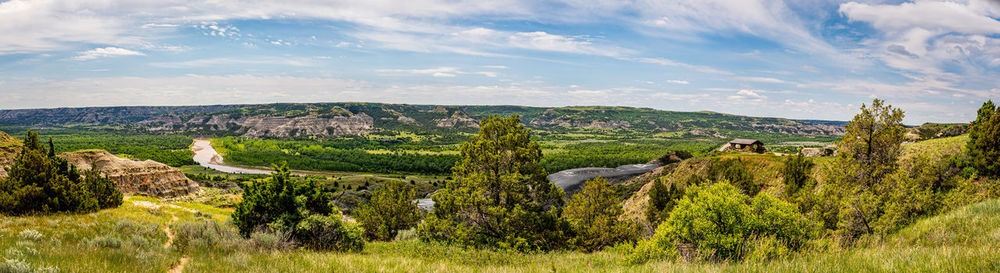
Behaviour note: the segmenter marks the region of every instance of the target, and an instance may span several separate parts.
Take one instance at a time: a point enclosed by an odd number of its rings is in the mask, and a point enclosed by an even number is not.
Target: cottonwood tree
[[[840,153],[841,167],[850,167],[858,170],[856,180],[861,186],[867,188],[880,181],[888,174],[897,169],[897,162],[902,149],[902,144],[904,140],[905,128],[902,124],[904,113],[901,109],[895,108],[876,98],[869,107],[862,105],[861,110],[847,125],[842,141],[838,143]]]
[[[895,172],[898,167],[898,159],[901,153],[904,138],[903,111],[876,99],[870,106],[862,105],[861,110],[848,124],[842,141],[838,143],[839,151],[838,157],[828,170],[828,183],[824,187],[821,207],[832,211],[820,212],[828,228],[837,228],[842,236],[849,242],[863,234],[885,231],[875,224],[884,213],[887,199],[894,194],[896,182],[886,180],[887,176]]]
[[[539,144],[531,140],[531,132],[521,124],[518,115],[508,117],[492,116],[481,121],[479,133],[461,147],[462,160],[453,169],[454,180],[448,181],[442,189],[431,197],[435,202],[434,211],[421,225],[418,231],[422,239],[429,240],[441,240],[468,245],[487,246],[525,250],[536,249],[554,249],[564,246],[568,225],[560,217],[564,192],[547,180],[545,170],[537,164],[542,156]]]

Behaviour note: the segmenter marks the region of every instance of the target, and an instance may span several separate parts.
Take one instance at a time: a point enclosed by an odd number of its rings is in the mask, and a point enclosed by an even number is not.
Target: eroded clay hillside
[[[0,125],[17,126],[42,126],[77,125],[166,134],[211,135],[237,135],[253,137],[289,137],[363,135],[383,131],[433,132],[441,133],[476,132],[479,120],[490,115],[520,115],[523,122],[532,128],[556,131],[591,130],[622,130],[652,133],[670,133],[725,138],[735,133],[766,133],[796,135],[843,135],[843,122],[803,121],[776,118],[750,117],[708,112],[677,112],[628,107],[563,107],[553,108],[510,106],[454,106],[363,103],[304,103],[293,104],[156,107],[107,107],[7,110],[0,110]]]
[[[185,176],[180,170],[152,160],[139,161],[121,158],[115,156],[103,150],[86,150],[74,152],[63,153],[58,156],[65,159],[82,171],[96,166],[101,173],[109,177],[123,193],[162,197],[171,197],[183,195],[196,191],[199,185]]]

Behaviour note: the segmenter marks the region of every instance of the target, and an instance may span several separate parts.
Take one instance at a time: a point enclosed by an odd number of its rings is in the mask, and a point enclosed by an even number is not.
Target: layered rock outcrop
[[[478,120],[470,117],[468,114],[463,111],[454,111],[450,117],[446,118],[439,119],[435,119],[436,125],[439,127],[451,128],[464,127],[475,128],[479,128]],[[435,112],[438,108],[436,108],[430,112]]]
[[[277,137],[322,136],[363,135],[370,133],[374,130],[374,119],[363,113],[349,116],[326,116],[310,115],[294,117],[280,116],[244,116],[236,117],[225,114],[220,114],[209,116],[195,116],[185,120],[176,116],[163,116],[140,123],[149,127],[149,131],[200,130],[227,131],[237,131],[248,137]]]
[[[173,197],[187,194],[198,190],[199,185],[185,176],[179,169],[151,160],[141,161],[119,158],[103,150],[84,150],[86,151],[71,152],[60,154],[59,157],[65,159],[81,170],[88,170],[96,166],[101,173],[109,177],[123,193],[162,197]]]
[[[360,114],[347,117],[340,116],[324,118],[315,116],[295,117],[257,117],[249,118],[242,122],[241,126],[248,128],[244,136],[259,137],[267,136],[272,137],[320,136],[361,135],[370,133],[374,127],[374,119],[360,112]]]
[[[623,129],[630,128],[633,126],[628,121],[618,120],[576,120],[564,118],[546,119],[548,118],[535,118],[530,123],[530,125],[538,127],[549,126],[571,127],[595,129]]]

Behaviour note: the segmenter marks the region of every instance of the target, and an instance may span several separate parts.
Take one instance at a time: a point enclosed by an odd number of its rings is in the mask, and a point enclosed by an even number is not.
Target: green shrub
[[[771,196],[766,194],[759,195],[751,199],[750,204],[751,213],[754,220],[750,225],[752,234],[767,236],[781,242],[784,247],[794,250],[798,250],[811,238],[815,237],[815,231],[819,228],[813,223],[800,214],[796,206]]]
[[[764,185],[757,184],[754,180],[754,175],[750,172],[742,161],[738,159],[728,159],[726,160],[718,160],[711,163],[708,171],[710,180],[719,181],[728,181],[731,185],[735,186],[743,193],[749,196],[753,196],[760,192]]]
[[[657,229],[657,233],[664,233],[667,238],[673,238],[677,243],[692,244],[704,257],[717,257],[722,259],[735,258],[739,257],[740,243],[749,237],[754,220],[748,205],[748,197],[738,192],[736,188],[723,181],[704,188],[695,186],[689,189],[688,195],[678,203],[670,215]]]
[[[358,250],[362,248],[354,244],[355,231],[361,233],[361,229],[342,222],[340,211],[331,205],[329,196],[321,190],[315,181],[307,179],[293,179],[287,165],[275,166],[276,170],[270,179],[243,185],[244,191],[244,199],[235,205],[235,209],[232,215],[233,222],[242,236],[248,239],[254,232],[261,232],[281,234],[291,234],[291,240],[301,243],[304,247],[328,250]]]
[[[101,235],[94,238],[89,241],[88,244],[94,247],[107,248],[121,248],[123,241],[119,237],[114,235],[107,234],[105,235]]]
[[[230,249],[243,247],[240,243],[241,239],[238,232],[234,227],[221,224],[212,220],[204,220],[197,222],[183,222],[171,225],[171,229],[175,234],[174,246],[182,250],[192,251],[200,249]]]
[[[245,183],[241,186],[244,188],[243,200],[235,205],[235,209],[232,215],[233,222],[239,230],[240,234],[247,237],[255,231],[270,229],[280,232],[287,232],[296,226],[298,222],[312,214],[328,214],[332,211],[327,194],[323,193],[315,181],[297,179],[293,179],[287,166],[275,166],[275,171],[270,179],[251,183]]]
[[[788,196],[794,196],[798,191],[804,187],[808,179],[813,166],[813,162],[805,157],[803,154],[799,153],[799,154],[786,160],[782,173],[785,185],[785,194]]]
[[[752,199],[741,193],[734,187],[723,181],[710,186],[694,186],[688,189],[688,193],[676,206],[668,219],[659,226],[653,238],[639,243],[632,259],[637,261],[658,257],[675,257],[679,254],[690,255],[667,249],[656,249],[660,247],[690,246],[698,252],[694,256],[704,259],[741,259],[754,251],[754,245],[750,243],[756,238],[772,237],[786,248],[795,251],[814,235],[813,225],[797,211],[796,206],[767,195],[759,195]],[[773,252],[777,248],[767,245],[769,249],[762,249],[761,252]]]
[[[623,221],[618,219],[623,211],[614,192],[609,186],[607,181],[601,177],[587,181],[582,190],[571,198],[563,212],[563,216],[569,223],[575,233],[572,244],[586,251],[597,251],[607,247],[626,242],[634,242],[639,236],[639,230],[638,223],[630,220]]]
[[[357,224],[343,221],[339,212],[330,216],[322,215],[312,215],[298,223],[294,231],[294,238],[303,246],[311,249],[326,250],[349,251],[361,251],[363,248],[362,229]]]
[[[15,259],[5,259],[4,263],[0,263],[0,272],[5,273],[31,273],[35,272],[31,265],[21,260]]]
[[[30,229],[25,229],[18,233],[18,237],[22,238],[23,239],[35,241],[40,240],[44,237],[41,233],[36,230]]]
[[[369,201],[359,206],[354,212],[354,216],[361,224],[364,229],[365,237],[372,240],[388,241],[394,239],[400,230],[410,229],[416,225],[420,219],[420,211],[414,200],[416,196],[414,189],[402,183],[394,181],[383,185],[374,191]]]

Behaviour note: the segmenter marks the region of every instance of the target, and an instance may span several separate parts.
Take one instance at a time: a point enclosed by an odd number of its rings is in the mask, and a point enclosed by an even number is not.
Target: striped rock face
[[[103,150],[88,150],[84,151],[61,153],[59,157],[65,159],[82,171],[97,167],[101,173],[109,177],[123,193],[162,197],[172,197],[184,195],[198,190],[199,185],[185,176],[179,169],[151,160],[141,161],[119,158]]]

